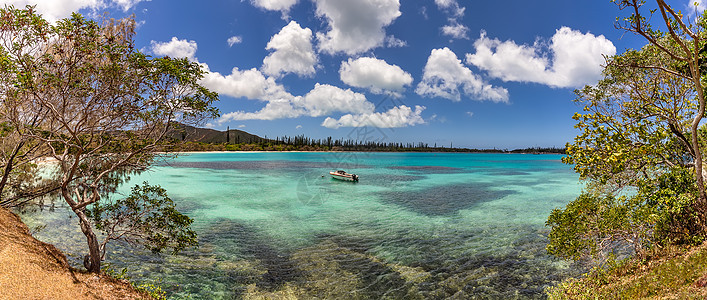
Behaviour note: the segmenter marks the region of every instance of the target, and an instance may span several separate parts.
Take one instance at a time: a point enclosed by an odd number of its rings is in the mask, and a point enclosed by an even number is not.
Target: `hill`
[[[172,123],[172,130],[168,133],[168,137],[184,141],[217,144],[228,143],[259,143],[267,140],[260,137],[240,130],[234,129],[228,130],[228,134],[224,131],[220,131],[207,128],[201,128],[179,123]]]

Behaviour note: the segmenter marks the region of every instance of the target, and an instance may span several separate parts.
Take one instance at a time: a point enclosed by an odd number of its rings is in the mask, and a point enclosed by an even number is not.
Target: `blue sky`
[[[576,135],[572,114],[581,109],[573,101],[573,90],[599,79],[604,57],[642,46],[644,42],[638,37],[614,28],[615,17],[627,15],[608,0],[547,1],[387,0],[233,0],[229,1],[107,0],[47,0],[38,2],[38,10],[50,20],[66,17],[74,10],[92,17],[107,10],[113,18],[134,14],[138,25],[136,43],[139,48],[154,56],[186,57],[201,64],[208,73],[201,83],[220,94],[221,119],[209,121],[208,127],[223,130],[228,126],[263,136],[304,135],[315,138],[333,137],[398,142],[419,142],[477,148],[514,148],[540,146],[562,146]],[[688,1],[672,1],[675,8],[689,12]],[[24,0],[1,1],[21,7],[31,2]]]

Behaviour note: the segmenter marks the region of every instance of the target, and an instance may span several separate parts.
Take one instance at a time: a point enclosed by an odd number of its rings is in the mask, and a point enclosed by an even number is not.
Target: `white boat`
[[[346,181],[358,182],[359,180],[358,176],[355,174],[351,174],[346,172],[342,170],[336,170],[338,171],[333,171],[329,172],[331,176],[335,179]]]

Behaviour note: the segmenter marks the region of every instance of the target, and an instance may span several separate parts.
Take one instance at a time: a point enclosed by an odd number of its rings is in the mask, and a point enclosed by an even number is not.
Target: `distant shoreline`
[[[209,150],[207,151],[186,151],[164,152],[160,152],[156,154],[187,154],[210,153],[218,154],[219,153],[461,153],[484,154],[526,154],[530,155],[553,154],[566,155],[565,153],[545,152],[540,152],[534,153],[530,152],[490,151],[364,151],[360,150],[356,151],[351,150],[331,151],[303,151],[299,150],[287,151],[279,151],[275,150],[271,151],[257,150],[251,151],[245,150],[223,151],[215,151]]]

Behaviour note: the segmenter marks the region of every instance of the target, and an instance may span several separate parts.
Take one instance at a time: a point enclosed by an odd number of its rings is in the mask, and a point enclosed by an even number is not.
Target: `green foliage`
[[[176,210],[174,202],[168,197],[165,190],[158,186],[151,186],[147,182],[132,188],[132,193],[127,197],[113,201],[105,200],[94,204],[87,210],[87,214],[92,218],[97,229],[105,233],[107,240],[116,239],[123,239],[129,242],[142,245],[154,253],[158,253],[169,247],[174,255],[187,248],[198,245],[195,232],[191,229],[192,219]]]
[[[92,272],[99,272],[106,243],[100,244],[93,231],[95,226],[107,233],[107,240],[122,238],[141,243],[156,253],[168,247],[175,252],[196,243],[194,232],[189,229],[190,219],[176,211],[172,202],[161,189],[143,186],[130,197],[118,202],[99,203],[106,194],[112,192],[128,175],[146,168],[166,150],[173,148],[175,142],[164,137],[175,122],[195,124],[219,114],[212,104],[219,96],[198,84],[205,72],[198,63],[166,57],[152,57],[140,52],[134,45],[136,24],[133,18],[91,20],[75,14],[52,25],[45,21],[30,7],[22,9],[6,6],[0,9],[0,90],[2,104],[0,108],[0,159],[5,175],[14,170],[27,172],[18,165],[28,166],[35,157],[50,156],[57,161],[50,188],[56,189],[78,218],[81,229],[87,239],[89,255],[84,264]],[[94,225],[87,216],[86,208],[94,204],[93,211]],[[3,175],[0,185],[0,197],[7,180],[11,176]],[[34,194],[43,195],[48,191],[40,190]],[[40,154],[25,155],[33,150]]]
[[[575,101],[584,104],[583,113],[577,113],[572,117],[578,122],[575,126],[581,132],[567,147],[568,156],[563,159],[564,163],[572,164],[579,175],[583,178],[618,187],[635,186],[642,180],[650,178],[652,171],[674,166],[686,166],[692,161],[694,154],[689,139],[690,124],[696,112],[695,93],[687,79],[670,75],[655,69],[630,67],[638,65],[667,66],[678,63],[651,44],[640,50],[630,50],[620,55],[612,57],[604,71],[605,78],[593,86],[588,86],[576,91],[577,97]]]
[[[111,263],[106,263],[101,267],[101,271],[106,275],[112,278],[119,280],[130,280],[130,276],[126,275],[127,272],[127,268],[124,268],[120,271],[116,271]]]
[[[574,259],[593,258],[604,262],[608,254],[628,249],[639,256],[652,247],[678,243],[693,244],[702,241],[704,224],[701,220],[699,180],[695,165],[700,163],[701,148],[693,140],[693,124],[699,121],[699,94],[692,80],[686,73],[691,73],[687,63],[681,58],[683,49],[675,36],[653,31],[648,24],[636,25],[636,21],[646,22],[644,16],[635,15],[625,21],[637,27],[630,29],[644,34],[651,42],[639,50],[630,50],[610,58],[603,72],[604,78],[596,84],[576,91],[578,103],[584,104],[583,111],[574,115],[580,134],[567,147],[568,156],[563,158],[563,162],[571,164],[582,179],[587,180],[589,190],[562,209],[554,209],[546,223],[551,229],[548,251],[557,256]],[[622,8],[637,4],[629,1],[616,1]]]
[[[622,242],[639,238],[641,232],[634,225],[631,213],[637,211],[635,198],[591,195],[592,194],[584,193],[575,200],[568,204],[564,210],[560,209],[553,210],[545,224],[551,227],[547,249],[549,253],[556,256],[578,260],[586,257],[601,258],[605,255],[619,249]],[[638,243],[636,247],[642,247]]]
[[[127,275],[127,268],[123,268],[120,272],[116,271],[110,263],[107,263],[102,266],[101,271],[106,275],[117,280],[121,280],[128,281],[133,287],[137,291],[143,293],[149,297],[156,300],[167,300],[166,293],[159,285],[148,283],[137,284],[131,281],[131,277]]]
[[[683,264],[671,261],[649,271],[656,258],[665,259],[664,250],[679,245],[694,245],[704,242],[707,231],[707,190],[705,182],[704,150],[707,145],[707,129],[704,123],[707,88],[707,12],[696,18],[685,16],[661,0],[656,1],[657,9],[645,11],[645,1],[611,0],[621,9],[626,9],[630,16],[617,19],[617,27],[644,37],[648,44],[639,50],[630,50],[608,59],[601,82],[577,91],[577,101],[584,104],[583,112],[573,115],[580,133],[568,147],[568,156],[562,160],[573,165],[580,177],[588,182],[588,191],[562,209],[554,210],[546,223],[551,229],[548,251],[555,255],[568,258],[610,258],[604,268],[596,268],[585,278],[566,281],[549,291],[550,298],[634,299],[648,297],[705,298],[704,292],[695,297],[690,291],[684,292],[695,279],[694,267],[707,265],[704,258],[686,269]],[[634,256],[624,260],[615,260],[610,256],[625,248],[633,248]],[[661,26],[665,32],[652,28],[652,19],[657,15]]]
[[[702,229],[700,215],[694,208],[697,191],[694,178],[689,170],[681,169],[673,169],[653,179],[642,181],[637,192],[630,196],[596,195],[585,192],[563,209],[554,209],[545,224],[551,228],[547,250],[551,255],[577,260],[585,258],[591,258],[603,261],[622,250],[629,250],[642,257],[649,248],[656,246],[664,246],[674,244],[696,244],[704,241],[704,233]]]
[[[653,231],[653,240],[661,246],[673,244],[688,244],[695,245],[700,243],[705,239],[704,224],[701,213],[697,208],[697,199],[698,191],[695,184],[695,180],[691,170],[679,168],[674,168],[670,172],[659,175],[653,180],[641,182],[639,186],[638,197],[651,214],[643,218],[650,224]]]
[[[137,291],[142,292],[146,294],[153,299],[158,300],[167,300],[166,291],[163,291],[161,287],[157,285],[149,283],[143,283],[145,284],[134,285],[133,283],[133,285]]]

